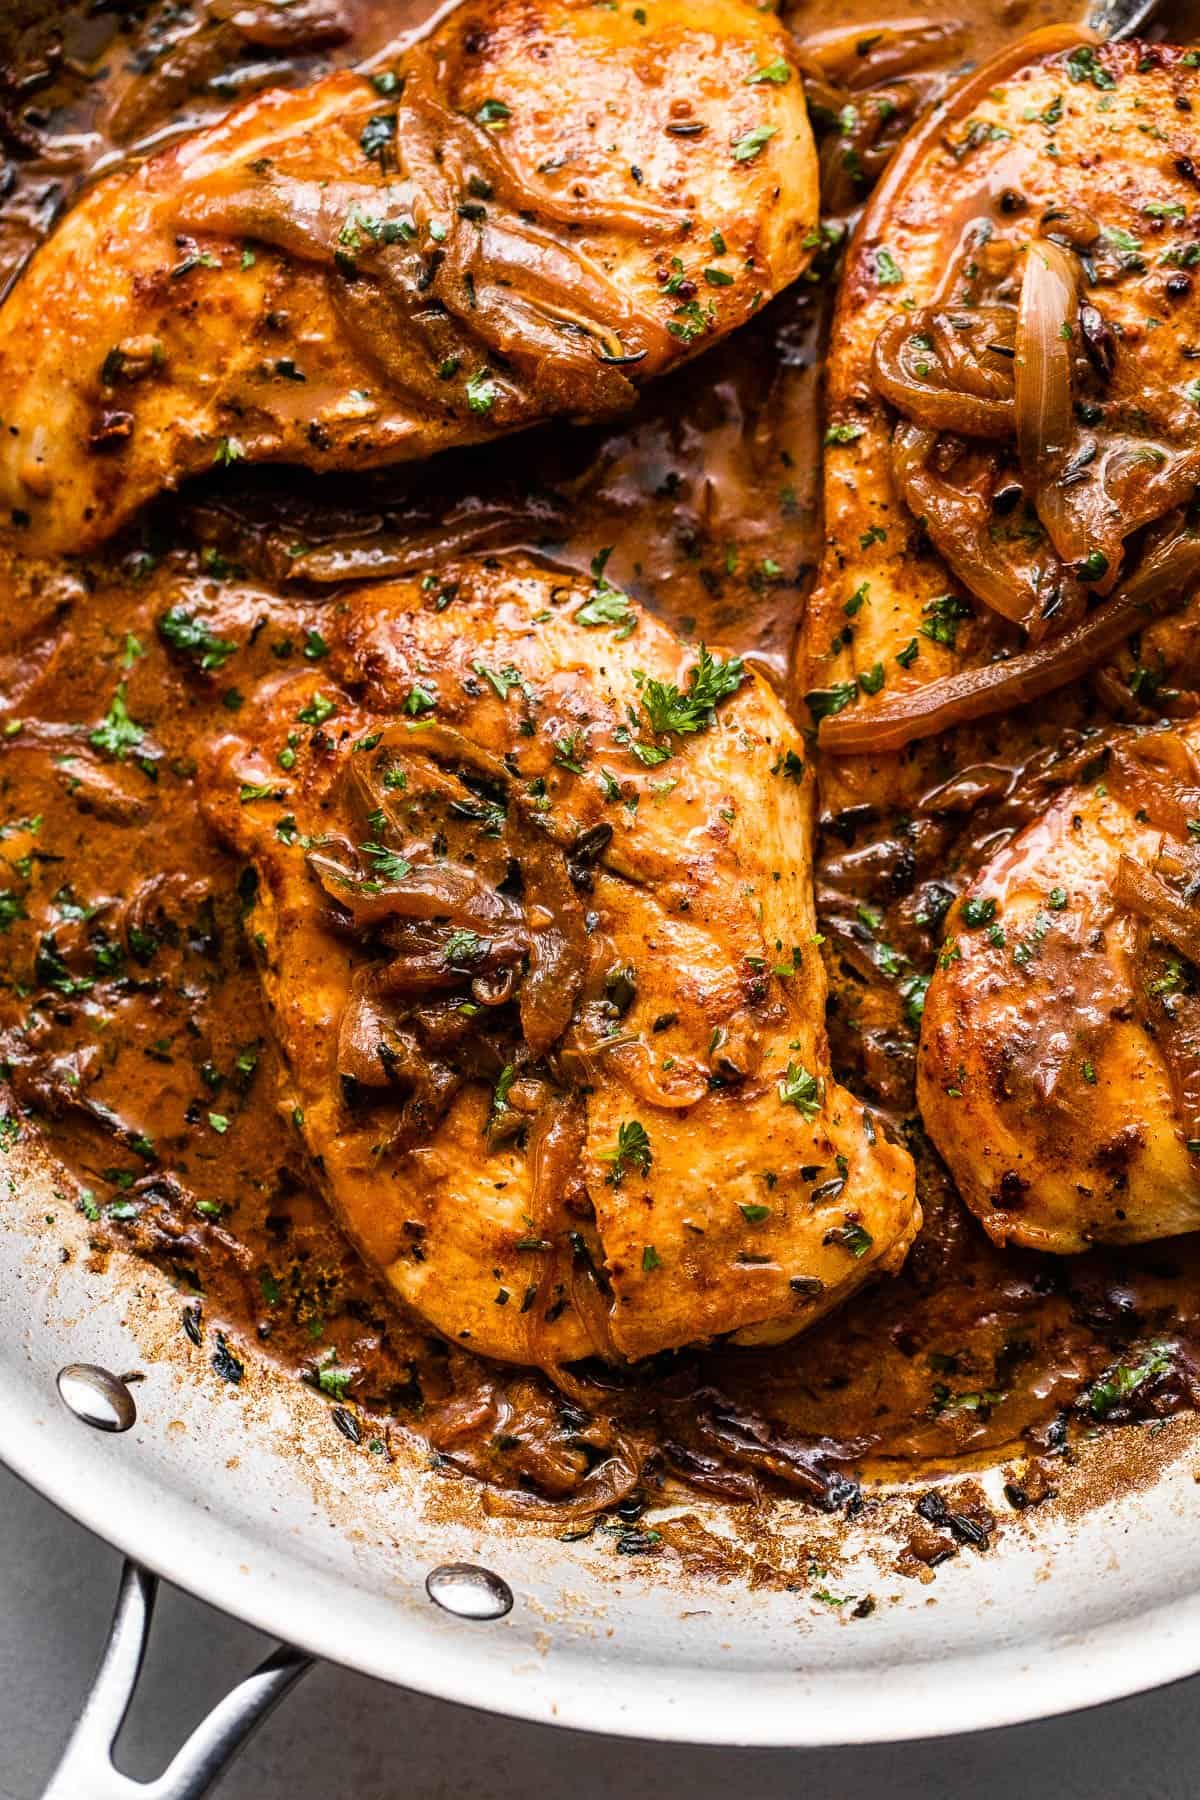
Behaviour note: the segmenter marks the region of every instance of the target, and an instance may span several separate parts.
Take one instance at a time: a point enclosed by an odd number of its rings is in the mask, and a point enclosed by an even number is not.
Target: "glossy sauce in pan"
[[[98,1260],[117,1241],[166,1267],[180,1290],[181,1327],[230,1381],[252,1381],[254,1344],[293,1370],[362,1453],[388,1457],[397,1431],[423,1436],[441,1461],[503,1488],[566,1501],[618,1442],[632,1447],[644,1470],[623,1517],[674,1480],[743,1501],[779,1481],[824,1507],[851,1503],[862,1470],[920,1470],[1021,1451],[1043,1456],[1013,1502],[1040,1497],[1077,1434],[1194,1405],[1200,1396],[1200,1253],[1187,1241],[1063,1260],[994,1249],[955,1195],[921,1133],[913,1101],[914,1020],[942,914],[974,868],[1043,801],[1036,758],[1066,731],[1108,722],[1094,690],[988,729],[974,767],[904,818],[827,817],[816,879],[832,985],[830,1030],[839,1073],[891,1118],[917,1155],[926,1223],[904,1271],[781,1349],[679,1353],[630,1374],[581,1370],[580,1398],[567,1401],[539,1375],[489,1366],[406,1320],[338,1235],[308,1184],[297,1138],[276,1110],[271,1039],[241,930],[241,872],[204,833],[190,790],[197,749],[263,677],[321,657],[321,620],[340,583],[516,544],[577,568],[611,545],[608,573],[682,631],[751,655],[782,685],[819,549],[820,352],[836,278],[838,240],[902,131],[964,67],[1064,12],[1050,2],[957,11],[947,2],[883,23],[876,5],[853,0],[832,32],[824,8],[792,8],[820,133],[829,243],[817,271],[740,334],[646,395],[635,415],[611,428],[547,430],[486,450],[352,483],[238,469],[157,506],[136,531],[91,561],[6,570],[0,649],[0,1029],[14,1096],[79,1179],[60,1203],[86,1213]],[[305,81],[329,65],[375,57],[427,9],[372,0],[297,0],[282,38],[261,26],[262,6],[172,0],[119,13],[78,7],[55,27],[13,24],[0,86],[0,275],[9,279],[86,177],[274,80]],[[164,646],[157,619],[199,599],[217,635],[247,646],[206,670]],[[92,755],[86,733],[117,696],[146,735],[125,763]],[[1150,1380],[1122,1381],[1151,1341],[1172,1351]],[[0,1134],[28,1129],[16,1111],[2,1112]],[[1172,37],[1192,35],[1182,12],[1166,19]]]

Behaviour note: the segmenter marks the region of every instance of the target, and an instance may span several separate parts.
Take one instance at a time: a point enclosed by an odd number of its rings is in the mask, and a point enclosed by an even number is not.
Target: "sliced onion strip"
[[[1069,563],[1081,560],[1087,551],[1081,540],[1079,512],[1068,504],[1069,490],[1059,485],[1072,440],[1072,370],[1078,310],[1079,261],[1053,241],[1039,239],[1030,243],[1018,309],[1015,346],[1015,420],[1020,461],[1042,522],[1060,556]]]
[[[1078,626],[1020,656],[953,675],[870,708],[836,714],[821,721],[818,742],[830,754],[862,755],[891,752],[950,728],[1040,698],[1085,675],[1135,631],[1184,601],[1200,576],[1200,536],[1180,526],[1145,556],[1133,578]]]
[[[1155,934],[1167,940],[1190,962],[1200,968],[1200,916],[1180,898],[1178,894],[1155,874],[1142,867],[1129,856],[1121,854],[1114,883],[1114,896],[1119,906],[1145,919]]]

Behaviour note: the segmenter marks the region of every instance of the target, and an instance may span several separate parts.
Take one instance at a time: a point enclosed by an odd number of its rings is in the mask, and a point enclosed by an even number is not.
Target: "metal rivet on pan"
[[[136,1421],[136,1404],[124,1381],[107,1370],[96,1365],[72,1364],[61,1369],[56,1377],[59,1395],[68,1409],[82,1421],[99,1430],[115,1433],[128,1431]]]
[[[494,1620],[506,1616],[513,1607],[513,1594],[507,1583],[496,1574],[482,1567],[465,1563],[454,1563],[439,1566],[431,1571],[426,1579],[426,1592],[434,1602],[457,1617],[476,1620]]]

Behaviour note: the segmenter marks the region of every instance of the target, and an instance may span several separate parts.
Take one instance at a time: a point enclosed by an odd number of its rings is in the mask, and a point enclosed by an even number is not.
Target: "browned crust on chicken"
[[[804,267],[817,211],[815,154],[789,39],[771,16],[740,0],[651,0],[637,13],[574,0],[508,0],[458,7],[427,42],[408,49],[384,86],[344,71],[302,91],[259,94],[219,123],[96,185],[37,254],[0,313],[0,519],[31,548],[81,550],[106,537],[157,491],[229,460],[292,461],[315,469],[379,467],[558,416],[601,417],[629,407],[641,383],[743,322]]]
[[[898,1266],[918,1222],[910,1158],[830,1075],[811,893],[811,780],[800,739],[765,682],[717,658],[719,696],[690,729],[664,723],[663,693],[686,704],[698,658],[629,602],[616,622],[588,623],[596,586],[517,565],[462,565],[431,589],[405,582],[348,596],[327,674],[284,677],[239,716],[236,734],[215,748],[205,780],[209,818],[258,870],[258,898],[249,922],[289,1073],[285,1094],[339,1217],[406,1300],[445,1333],[505,1360],[556,1363],[591,1352],[631,1358],[727,1332],[755,1340],[794,1333],[877,1271]]]

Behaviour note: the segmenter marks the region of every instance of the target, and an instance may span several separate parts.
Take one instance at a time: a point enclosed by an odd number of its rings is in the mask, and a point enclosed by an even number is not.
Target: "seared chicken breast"
[[[347,596],[320,671],[283,675],[245,706],[202,775],[208,818],[258,874],[248,925],[288,1071],[280,1103],[295,1120],[338,1217],[406,1301],[444,1334],[502,1360],[550,1365],[590,1354],[629,1359],[725,1333],[751,1343],[797,1332],[876,1272],[897,1268],[919,1221],[910,1157],[830,1074],[811,892],[811,777],[800,738],[768,686],[734,660],[686,647],[599,576],[590,583],[517,563],[460,565],[439,579],[365,589]]]
[[[801,689],[820,744],[823,801],[833,814],[855,806],[915,815],[936,832],[944,813],[1009,782],[1002,743],[985,735],[992,718],[1076,682],[1192,591],[1200,575],[1200,541],[1189,510],[1200,474],[1200,388],[1192,374],[1199,315],[1188,270],[1200,256],[1194,67],[1182,51],[1163,46],[1095,44],[1062,28],[1039,34],[965,81],[898,152],[853,243],[833,337],[828,400],[825,557],[802,648]],[[1123,854],[1144,868],[1160,854],[1159,816],[1102,775],[1083,793],[1072,788],[993,858],[950,916],[921,1026],[918,1096],[923,1122],[969,1204],[995,1238],[1059,1252],[1165,1235],[1200,1225],[1183,1021],[1190,1019],[1189,978],[1166,995],[1142,917],[1129,909]]]
[[[1200,1229],[1200,920],[1193,899],[1200,886],[1200,727],[1122,736],[1082,785],[1071,786],[987,866],[950,919],[950,932],[926,999],[919,1060],[919,1097],[924,1123],[967,1201],[996,1240],[1059,1252],[1080,1251],[1097,1242],[1131,1242]]]
[[[1173,46],[1081,43],[1079,32],[1055,27],[1007,53],[961,85],[900,150],[867,211],[851,250],[831,347],[825,487],[827,549],[807,625],[801,683],[825,753],[824,784],[832,805],[905,800],[946,766],[945,731],[1036,699],[1079,679],[1167,606],[1180,604],[1200,576],[1200,544],[1186,510],[1200,475],[1200,401],[1194,361],[1200,310],[1189,270],[1200,256],[1200,133],[1191,107],[1200,90],[1193,58]],[[931,748],[895,754],[931,738]]]
[[[304,91],[267,91],[214,125],[96,184],[35,256],[0,312],[0,522],[35,550],[82,550],[111,534],[149,496],[213,465],[269,459],[322,469],[387,465],[554,417],[603,417],[630,406],[640,384],[739,325],[803,268],[815,241],[818,173],[790,38],[770,14],[741,0],[648,0],[640,9],[596,7],[591,0],[498,0],[461,6],[384,74],[337,73]]]

